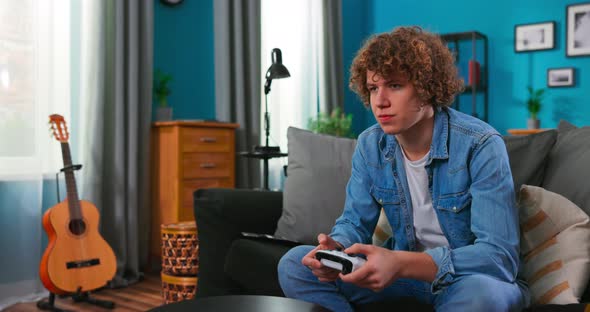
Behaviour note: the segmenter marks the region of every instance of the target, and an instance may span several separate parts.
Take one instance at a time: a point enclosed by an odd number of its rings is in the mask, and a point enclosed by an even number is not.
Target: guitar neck
[[[72,163],[70,150],[68,142],[62,142],[61,145],[63,161],[65,168],[70,168],[64,172],[65,176],[67,193],[68,203],[70,214],[70,218],[73,220],[78,220],[82,219],[82,216],[75,178],[74,172],[72,168]]]

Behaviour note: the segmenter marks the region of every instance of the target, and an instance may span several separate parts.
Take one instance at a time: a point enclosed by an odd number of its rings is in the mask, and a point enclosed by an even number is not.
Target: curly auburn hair
[[[398,72],[405,75],[414,86],[420,99],[435,107],[449,106],[453,102],[455,95],[463,90],[463,80],[459,78],[457,69],[454,62],[454,56],[439,36],[425,31],[418,26],[396,28],[391,32],[374,35],[367,40],[364,45],[357,53],[351,65],[349,87],[359,95],[365,106],[369,106],[370,95],[366,85],[367,81],[367,71],[372,71],[382,77],[390,77]]]

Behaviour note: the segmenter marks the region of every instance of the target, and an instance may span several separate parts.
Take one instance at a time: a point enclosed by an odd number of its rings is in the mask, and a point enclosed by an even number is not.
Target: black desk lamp
[[[271,53],[272,64],[268,69],[266,73],[266,81],[264,86],[265,100],[265,108],[264,121],[265,133],[266,137],[265,146],[255,146],[255,152],[264,153],[280,153],[280,146],[269,146],[270,122],[268,110],[268,94],[271,90],[270,86],[273,79],[278,79],[290,77],[290,74],[286,67],[282,63],[282,54],[280,49],[274,48]]]

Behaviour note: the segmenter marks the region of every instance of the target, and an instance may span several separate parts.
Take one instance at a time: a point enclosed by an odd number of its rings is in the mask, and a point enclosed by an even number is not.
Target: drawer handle
[[[212,168],[215,168],[216,166],[216,164],[214,163],[203,163],[199,165],[201,166],[199,167],[208,169]]]
[[[200,141],[204,143],[213,143],[217,142],[217,139],[214,137],[204,137],[200,138]]]

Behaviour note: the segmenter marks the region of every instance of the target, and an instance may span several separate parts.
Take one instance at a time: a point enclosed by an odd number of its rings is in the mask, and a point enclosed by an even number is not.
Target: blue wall
[[[531,85],[536,88],[546,87],[546,68],[576,67],[576,86],[567,88],[549,88],[540,116],[542,128],[554,128],[560,119],[566,119],[579,126],[590,125],[590,104],[587,96],[583,96],[583,90],[590,91],[590,57],[569,58],[565,56],[565,11],[568,4],[587,2],[589,0],[572,0],[550,1],[523,0],[516,2],[505,0],[475,2],[463,0],[448,1],[424,0],[417,2],[410,0],[343,0],[343,57],[345,69],[345,111],[354,114],[353,123],[354,130],[358,133],[375,122],[370,111],[366,110],[356,95],[348,89],[349,67],[356,52],[370,34],[388,31],[399,25],[419,25],[430,31],[446,33],[476,30],[488,35],[489,45],[488,57],[489,67],[489,123],[504,134],[511,128],[525,128],[528,114],[524,103],[527,97],[526,86]],[[199,1],[184,1],[180,6],[169,8],[155,1],[154,67],[174,74],[173,91],[169,101],[174,108],[174,119],[204,119],[215,118],[213,0]],[[554,50],[522,53],[515,53],[513,41],[514,25],[539,22],[556,21],[556,46]],[[462,96],[462,104],[470,99]]]
[[[173,7],[166,6],[158,1],[154,1],[154,69],[159,69],[173,75],[173,81],[171,85],[172,93],[168,100],[169,104],[173,109],[173,119],[215,119],[214,51],[213,0],[199,1],[190,0]],[[154,99],[153,107],[154,115],[157,106]]]
[[[369,5],[365,1],[353,0],[342,0],[342,7],[343,61],[345,68],[344,84],[345,82],[344,112],[353,114],[353,131],[358,135],[366,128],[375,121],[370,110],[366,109],[356,94],[352,92],[348,86],[348,82],[350,77],[349,67],[357,51],[361,47],[365,40],[370,34],[372,28],[370,22],[372,19],[370,15]]]
[[[590,125],[590,101],[587,96],[590,89],[590,57],[569,58],[565,56],[566,5],[587,2],[588,0],[551,1],[525,0],[468,1],[464,0],[448,1],[424,0],[417,2],[409,0],[372,0],[368,3],[371,14],[369,33],[376,33],[388,31],[399,25],[419,25],[431,31],[442,33],[460,32],[472,30],[480,31],[488,36],[489,44],[489,86],[490,114],[489,123],[502,133],[511,128],[526,128],[527,111],[524,103],[527,97],[526,86],[530,84],[535,88],[546,87],[546,72],[548,68],[561,67],[576,67],[576,86],[565,88],[548,88],[545,102],[539,116],[542,128],[554,128],[561,119],[566,119],[579,126]],[[521,53],[515,53],[513,41],[514,25],[539,22],[556,21],[556,45],[554,50]]]

